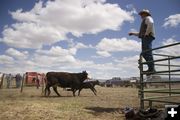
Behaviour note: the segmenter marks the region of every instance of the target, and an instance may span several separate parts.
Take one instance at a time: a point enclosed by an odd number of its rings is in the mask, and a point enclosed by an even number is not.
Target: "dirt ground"
[[[25,87],[22,94],[19,89],[0,89],[0,120],[117,120],[124,119],[124,115],[121,110],[128,106],[137,108],[139,103],[138,96],[138,89],[132,88],[114,88],[96,87],[97,91],[97,97],[92,93],[90,89],[83,89],[80,96],[73,97],[71,91],[64,91],[60,88],[57,89],[63,97],[57,97],[53,90],[51,90],[51,97],[43,97],[41,94],[41,89],[37,89],[34,87]]]
[[[90,89],[83,89],[80,96],[73,97],[71,91],[63,91],[62,87],[57,89],[63,97],[57,97],[53,90],[51,88],[51,97],[44,97],[41,93],[41,88],[36,90],[36,87],[25,87],[22,94],[19,89],[0,89],[0,120],[123,120],[125,119],[124,115],[121,111],[126,107],[132,107],[135,109],[139,108],[138,89],[129,87],[125,88],[122,87],[112,88],[101,87],[97,86],[97,96],[94,95]]]

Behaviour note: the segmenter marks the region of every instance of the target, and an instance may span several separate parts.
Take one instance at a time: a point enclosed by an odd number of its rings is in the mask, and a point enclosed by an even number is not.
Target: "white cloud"
[[[109,52],[105,51],[97,51],[97,54],[103,57],[110,57],[111,55]],[[97,56],[97,58],[98,58],[98,57]]]
[[[91,46],[87,46],[82,43],[78,43],[73,47],[77,49],[85,48],[89,48]]]
[[[13,48],[10,48],[4,52],[7,54],[8,54],[8,55],[20,60],[21,59],[26,59],[28,56],[28,51],[21,52]]]
[[[136,42],[133,42],[133,40],[128,40],[124,38],[120,39],[109,39],[104,41],[102,40],[97,46],[87,45],[79,43],[67,38],[67,34],[71,34],[77,37],[82,36],[85,34],[96,34],[103,31],[108,30],[120,30],[124,22],[130,22],[134,21],[133,13],[134,15],[133,9],[126,11],[122,9],[116,4],[107,3],[106,0],[59,0],[55,1],[49,1],[44,3],[40,1],[29,11],[24,11],[20,9],[16,11],[10,12],[10,13],[15,21],[16,19],[16,23],[5,27],[2,33],[3,37],[0,40],[13,48],[6,49],[5,54],[7,55],[0,55],[0,65],[3,66],[0,70],[8,72],[16,72],[37,71],[41,72],[54,71],[64,71],[75,72],[84,70],[88,70],[94,78],[110,78],[113,76],[119,76],[123,75],[128,72],[122,69],[127,66],[122,66],[121,62],[116,62],[112,61],[105,63],[95,63],[95,61],[87,60],[81,60],[77,58],[78,50],[83,49],[89,48],[97,50],[97,53],[103,56],[107,57],[111,55],[111,52],[122,51],[130,51],[129,47],[124,47],[124,45],[129,45],[134,47],[140,43]],[[62,40],[67,40],[68,44],[67,48],[60,46],[53,46],[49,49],[45,49],[44,45],[52,45]],[[33,53],[16,49],[14,48],[33,48],[35,52]],[[109,40],[115,42],[120,45],[121,49],[112,43],[107,41]],[[109,47],[106,51],[107,46],[103,49],[103,44],[109,45],[110,49]]]
[[[162,42],[163,47],[165,45],[167,45],[177,43],[178,41],[173,38],[170,38]]]
[[[180,50],[179,52],[180,45],[174,45],[176,46],[171,46],[166,48],[162,48],[158,50],[155,50],[153,53],[164,55],[173,56],[180,56]],[[164,46],[172,44],[179,42],[180,41],[175,40],[175,38],[171,37],[173,38],[169,38],[165,40],[162,42],[162,46]],[[171,65],[178,65],[180,64],[180,60],[178,59],[171,59],[170,62]],[[159,66],[157,65],[156,68],[157,72],[158,70],[161,71],[168,70],[168,66]],[[163,58],[167,58],[169,57],[165,56],[154,55],[154,59],[156,60],[165,59]],[[164,60],[166,61],[162,61],[156,62],[156,64],[160,64],[168,65],[168,60]],[[171,67],[171,71],[173,69],[178,69],[178,67]]]
[[[97,54],[102,55],[100,56],[108,57],[110,56],[110,52],[115,52],[130,51],[140,51],[140,42],[138,42],[134,40],[128,40],[128,39],[124,37],[122,38],[114,38],[112,39],[104,38],[98,43],[96,47],[97,51]]]
[[[11,28],[8,28],[3,31],[3,35],[4,37],[2,40],[7,44],[10,46],[13,46],[19,48],[41,48],[43,44],[44,45],[49,45],[54,43],[60,40],[65,39],[65,35],[61,34],[58,30],[53,28],[50,26],[44,26],[38,25],[34,23],[29,23],[23,22],[25,23],[19,23],[13,24]]]
[[[130,71],[137,71],[135,72],[139,71],[138,66],[139,55],[134,55],[136,56],[125,57],[118,59],[113,60],[117,63],[117,66],[121,67],[123,69],[128,69]]]
[[[35,4],[34,8],[29,11],[24,11],[20,9],[14,12],[9,12],[12,16],[17,22],[8,27],[5,27],[3,33],[3,38],[1,38],[1,42],[2,41],[10,46],[21,48],[42,48],[43,45],[51,45],[59,41],[67,39],[66,36],[68,33],[72,33],[75,36],[81,36],[84,34],[96,34],[103,31],[108,29],[111,30],[117,30],[121,28],[122,24],[126,21],[133,21],[134,19],[131,13],[123,10],[116,4],[112,4],[108,3],[104,0],[92,0],[91,2],[87,1],[77,0],[59,0],[55,1],[48,1],[43,5],[42,0]]]
[[[105,3],[107,1],[105,0],[82,0],[82,4],[85,8],[86,6],[87,5],[97,3]]]
[[[76,43],[72,41],[73,43],[70,48],[65,49],[59,46],[53,46],[49,49],[37,49],[33,54],[26,51],[19,51],[13,48],[10,48],[5,51],[5,52],[7,55],[0,56],[0,65],[3,65],[3,68],[1,67],[0,71],[7,72],[7,73],[12,72],[12,73],[19,72],[34,71],[45,72],[53,70],[54,71],[66,71],[75,72],[83,70],[87,70],[82,68],[84,68],[87,66],[89,66],[94,63],[91,61],[82,61],[76,58],[77,51],[80,49],[85,49],[90,47],[82,43],[76,42]],[[16,67],[16,71],[15,69]]]
[[[45,72],[52,71],[64,71],[75,72],[84,70],[88,70],[90,74],[93,78],[106,79],[108,79],[114,77],[114,76],[125,77],[130,76],[128,77],[134,76],[138,76],[138,68],[135,67],[133,62],[129,63],[125,65],[126,62],[124,60],[120,62],[121,61],[117,62],[117,60],[115,63],[113,62],[97,64],[92,61],[84,61],[76,59],[74,60],[76,61],[61,61],[67,58],[57,57],[50,57],[47,55],[39,55],[37,56],[33,56],[33,58],[27,61],[23,61],[20,63],[16,63],[16,67],[13,66],[15,65],[11,65],[6,63],[6,67],[4,67],[1,71],[9,73],[9,72],[13,73],[31,71]],[[134,61],[137,63],[137,62],[135,59]],[[129,59],[131,58],[128,58],[125,60]],[[118,59],[121,60],[123,59]]]
[[[131,11],[129,12],[133,14],[138,14],[138,13],[136,9],[133,4],[129,4],[125,6],[127,7],[126,8]]]
[[[180,14],[173,14],[175,15],[171,15],[167,18],[165,18],[165,24],[164,22],[163,27],[177,27],[180,23]]]
[[[115,61],[112,61],[104,63],[95,63],[94,61],[88,60],[81,60],[75,57],[76,53],[71,52],[71,48],[67,49],[64,49],[59,46],[54,46],[48,50],[44,50],[42,49],[36,50],[34,54],[33,54],[27,59],[18,60],[16,61],[11,57],[4,55],[0,56],[0,63],[7,65],[2,69],[0,69],[1,71],[9,73],[10,72],[14,73],[18,72],[35,71],[41,72],[56,71],[64,71],[75,72],[79,71],[86,70],[90,71],[92,77],[95,78],[108,78],[108,79],[114,76],[130,76],[135,75],[137,74],[135,73],[139,71],[134,72],[136,70],[137,64],[137,57],[132,57],[121,58]],[[130,75],[129,73],[128,71],[130,71]]]
[[[81,68],[86,61],[82,61],[75,58],[76,55],[78,50],[88,48],[88,46],[87,46],[82,43],[75,43],[71,48],[65,49],[59,46],[52,46],[49,50],[45,50],[41,49],[37,50],[36,51],[35,55],[34,55],[32,60],[36,65],[41,67],[60,68],[66,69],[70,68],[73,69],[77,68]]]
[[[57,65],[56,64],[62,65],[67,63],[67,64],[72,62],[76,62],[75,61],[74,55],[76,54],[76,49],[75,51],[70,49],[64,49],[59,46],[54,46],[49,50],[37,50],[37,53],[35,54],[34,61],[38,64],[42,64],[43,67],[45,65],[46,67],[48,63],[49,66]]]
[[[175,45],[177,46],[166,47],[168,48],[163,48],[157,51],[156,52],[160,54],[163,54],[172,56],[176,56],[180,55],[180,53],[179,49],[180,45]],[[173,44],[179,42],[173,38],[170,38],[168,39],[163,42],[162,41],[162,46]]]
[[[52,46],[50,50],[41,50],[43,49],[37,50],[37,53],[42,54],[53,56],[63,56],[71,54],[71,55],[76,53],[72,52],[69,51],[71,50],[61,48],[60,46]]]
[[[138,30],[133,28],[129,30],[131,31],[129,32],[138,32]]]
[[[5,55],[0,55],[0,64],[4,65],[9,64],[13,64],[14,60],[12,57]],[[3,70],[3,69],[2,68],[2,70]]]

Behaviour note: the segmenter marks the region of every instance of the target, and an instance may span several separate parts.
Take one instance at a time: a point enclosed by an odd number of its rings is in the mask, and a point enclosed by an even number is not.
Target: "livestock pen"
[[[168,104],[180,104],[180,65],[177,63],[180,63],[180,55],[174,54],[172,54],[171,51],[172,53],[171,48],[174,47],[178,47],[174,49],[176,49],[180,46],[180,42],[176,43],[175,43],[159,47],[155,48],[151,50],[145,51],[140,54],[139,64],[140,74],[140,87],[139,91],[140,103],[140,108],[143,109],[145,108],[145,103],[146,101],[149,102],[149,107],[152,107],[152,103],[154,102],[158,102]],[[149,73],[148,74],[155,75],[167,76],[168,80],[163,80],[159,81],[157,80],[145,81],[145,76],[147,73],[144,70],[144,65],[148,63],[149,62],[154,62],[157,69],[155,72]],[[145,84],[148,84],[146,83],[160,84],[160,83],[164,84],[168,84],[168,88],[159,89],[145,89]],[[142,54],[145,52],[149,52],[150,51],[156,52],[153,54],[156,59],[152,61],[149,61],[145,62],[144,63]],[[171,52],[171,55],[167,54]]]
[[[7,73],[9,74],[5,73],[1,73],[0,84],[0,89],[2,89],[9,88],[7,89],[12,88],[16,88],[17,86],[17,82],[15,76],[16,75],[11,74]]]
[[[13,73],[14,74],[10,73],[1,73],[0,80],[0,89],[8,89],[7,91],[11,89],[16,89],[20,91],[21,92],[23,92],[24,86],[25,88],[30,87],[36,87],[38,89],[40,86],[42,89],[42,93],[44,90],[45,79],[45,75],[44,73],[32,72],[27,72],[25,73],[17,74]],[[21,76],[20,77],[18,81],[16,78],[18,74]]]

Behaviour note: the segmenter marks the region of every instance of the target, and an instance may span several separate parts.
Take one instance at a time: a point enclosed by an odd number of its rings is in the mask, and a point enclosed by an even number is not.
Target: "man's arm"
[[[129,32],[129,34],[128,32],[129,36],[134,35],[135,36],[139,36],[139,33],[137,32]]]

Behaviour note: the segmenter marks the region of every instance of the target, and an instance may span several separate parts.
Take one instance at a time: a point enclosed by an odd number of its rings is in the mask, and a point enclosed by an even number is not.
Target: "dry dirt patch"
[[[38,90],[34,87],[25,87],[23,93],[21,93],[16,89],[1,89],[0,92],[1,96],[0,97],[1,101],[0,102],[0,119],[3,120],[62,120],[119,120],[124,119],[124,114],[121,112],[124,107],[128,106],[132,107],[137,108],[139,100],[138,97],[138,89],[132,88],[114,88],[96,87],[99,95],[95,96],[90,90],[84,90],[81,92],[81,96],[77,97],[72,97],[72,92],[68,91],[64,91],[59,88],[58,90],[63,97],[56,97],[56,94],[52,91],[51,97],[45,97],[41,96],[41,89]]]

